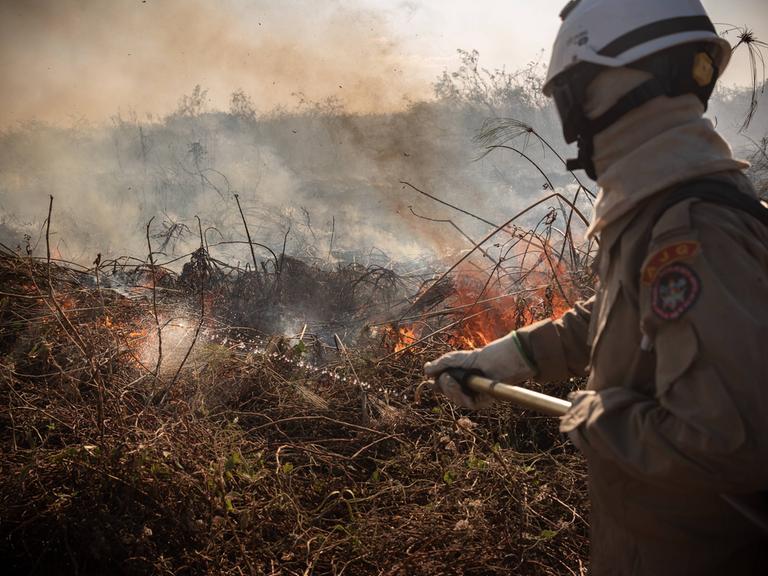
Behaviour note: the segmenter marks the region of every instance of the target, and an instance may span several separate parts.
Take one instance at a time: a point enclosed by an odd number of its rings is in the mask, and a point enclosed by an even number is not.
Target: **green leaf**
[[[371,475],[370,480],[375,483],[379,482],[380,480],[380,473],[379,468],[375,469]]]
[[[292,463],[286,462],[281,467],[281,472],[285,474],[290,474],[294,469],[294,467]]]
[[[300,355],[304,354],[306,351],[306,346],[304,342],[303,341],[299,341],[293,348],[293,352],[296,353]]]
[[[450,470],[446,470],[443,475],[442,479],[447,485],[451,485],[454,481],[454,477]]]
[[[559,534],[558,533],[557,531],[545,529],[540,532],[539,537],[540,539],[545,540],[550,540]]]
[[[242,464],[242,459],[238,451],[231,454],[227,459],[225,463],[225,470],[230,471],[235,469]]]
[[[235,508],[233,504],[232,500],[229,496],[225,496],[224,501],[225,499],[225,504],[227,512],[235,512]]]
[[[476,470],[482,470],[486,469],[487,465],[486,461],[475,457],[471,457],[467,463],[468,468]]]
[[[166,477],[170,475],[170,471],[169,471],[168,467],[163,464],[158,462],[151,463],[150,470],[151,474],[156,477]]]

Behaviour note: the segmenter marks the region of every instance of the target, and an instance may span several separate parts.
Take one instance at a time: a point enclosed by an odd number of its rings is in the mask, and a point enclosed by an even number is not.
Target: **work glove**
[[[445,372],[448,368],[460,368],[470,371],[479,371],[487,378],[514,385],[534,376],[536,372],[534,365],[526,356],[515,332],[494,341],[483,347],[468,351],[456,351],[448,353],[435,360],[424,365],[425,374],[434,379],[434,388],[460,406],[471,409],[480,409],[490,407],[493,403],[493,397],[484,393],[466,393],[458,381]]]

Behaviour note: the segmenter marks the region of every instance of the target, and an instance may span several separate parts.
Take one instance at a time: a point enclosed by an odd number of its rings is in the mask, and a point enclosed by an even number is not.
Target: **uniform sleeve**
[[[655,353],[655,397],[649,397],[625,387],[577,393],[571,411],[562,419],[561,427],[587,456],[612,460],[628,473],[647,482],[725,492],[749,492],[768,489],[768,261],[768,234],[763,228],[750,236],[741,220],[709,204],[694,229],[652,245],[641,272],[640,309],[643,330]]]
[[[586,301],[578,303],[557,320],[545,320],[516,331],[523,348],[538,369],[536,379],[543,382],[564,380],[572,376],[584,376],[589,362],[590,348],[588,341],[588,333],[594,299],[593,297]]]

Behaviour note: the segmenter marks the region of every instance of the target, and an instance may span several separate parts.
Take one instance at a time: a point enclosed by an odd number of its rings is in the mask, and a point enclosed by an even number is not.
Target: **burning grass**
[[[138,574],[583,574],[587,551],[583,462],[560,438],[554,421],[502,407],[481,413],[462,413],[421,385],[423,363],[465,338],[477,345],[492,337],[487,320],[522,322],[554,313],[560,302],[552,284],[510,297],[466,274],[438,292],[418,291],[398,309],[419,317],[396,324],[376,322],[376,312],[394,306],[415,280],[381,268],[339,267],[331,272],[286,259],[261,274],[227,271],[201,250],[179,276],[155,266],[138,265],[130,272],[145,297],[105,288],[108,279],[5,251],[0,254],[0,441],[2,446],[0,543],[7,573]],[[344,313],[277,335],[276,323],[299,288],[311,285],[329,295],[343,289]],[[458,319],[485,315],[484,328]],[[385,302],[363,318],[364,302]],[[242,305],[242,295],[250,294],[251,307]],[[330,295],[322,305],[335,309]]]

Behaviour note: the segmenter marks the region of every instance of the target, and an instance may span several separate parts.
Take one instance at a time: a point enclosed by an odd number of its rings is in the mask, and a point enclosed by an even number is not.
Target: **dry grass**
[[[200,310],[197,292],[167,278],[155,282],[159,323],[181,317],[185,332],[175,344],[180,350],[174,360],[171,323],[165,327],[165,359],[156,366],[152,299],[131,299],[89,286],[76,271],[2,251],[0,260],[0,440],[3,454],[0,475],[0,546],[6,574],[123,574],[583,574],[587,551],[583,462],[558,434],[555,421],[502,408],[475,414],[459,412],[420,385],[423,361],[448,348],[439,338],[380,362],[391,344],[379,337],[362,338],[352,347],[255,336],[222,323],[212,286],[206,296],[209,308],[200,336],[182,368],[178,370]]]

